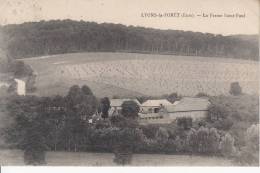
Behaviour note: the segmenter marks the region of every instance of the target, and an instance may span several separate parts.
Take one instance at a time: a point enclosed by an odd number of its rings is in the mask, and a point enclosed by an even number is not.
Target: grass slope
[[[138,95],[141,93],[147,95],[160,95],[173,92],[177,92],[183,95],[195,95],[199,92],[207,93],[211,95],[228,94],[229,88],[231,82],[238,81],[242,87],[244,92],[252,94],[258,93],[258,62],[243,60],[228,59],[184,56],[164,55],[141,54],[133,53],[101,53],[81,53],[54,55],[55,56],[23,59],[26,63],[30,64],[37,74],[37,80],[38,94],[42,95],[50,95],[58,93],[65,93],[72,84],[88,84],[97,96],[126,95]]]

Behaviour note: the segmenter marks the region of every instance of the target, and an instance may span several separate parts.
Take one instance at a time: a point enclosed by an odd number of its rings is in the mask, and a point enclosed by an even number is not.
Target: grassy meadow
[[[36,87],[38,88],[37,95],[48,95],[63,94],[67,92],[69,87],[74,84],[81,85],[86,83],[93,91],[96,96],[119,96],[128,97],[140,95],[160,95],[175,92],[182,95],[191,96],[195,95],[200,92],[203,92],[212,95],[228,94],[230,83],[238,81],[242,87],[243,92],[251,94],[258,93],[258,62],[245,60],[199,57],[186,56],[164,55],[143,54],[131,53],[104,53],[80,53],[64,54],[49,56],[21,59],[32,66],[37,75]]]

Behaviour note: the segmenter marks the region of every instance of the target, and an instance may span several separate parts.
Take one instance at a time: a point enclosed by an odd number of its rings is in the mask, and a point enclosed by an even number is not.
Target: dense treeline
[[[211,102],[208,117],[205,119],[192,122],[192,118],[182,118],[169,124],[151,125],[142,125],[138,123],[138,117],[139,107],[134,101],[127,101],[122,104],[122,109],[121,114],[110,117],[106,116],[110,103],[108,98],[98,99],[95,97],[89,87],[85,86],[80,87],[76,85],[71,87],[66,96],[43,97],[29,96],[16,96],[10,97],[7,106],[7,111],[9,115],[14,121],[9,128],[4,129],[5,140],[14,147],[24,150],[25,154],[25,160],[27,164],[45,164],[44,153],[49,150],[54,151],[103,151],[115,153],[115,162],[121,164],[129,164],[133,153],[147,153],[188,154],[209,155],[226,157],[235,159],[236,163],[240,163],[243,165],[258,165],[259,159],[257,154],[259,150],[259,125],[253,125],[259,123],[258,112],[259,101],[257,96],[244,95],[232,96],[220,96],[210,97]]]
[[[111,24],[107,23],[99,24],[92,22],[65,20],[52,20],[48,21],[33,22],[16,25],[7,25],[2,27],[5,38],[6,48],[8,55],[16,58],[29,57],[53,54],[57,54],[73,52],[96,51],[107,51],[112,52],[119,51],[130,52],[153,53],[166,54],[187,55],[217,57],[226,57],[258,60],[258,36],[252,36],[238,35],[231,36],[213,35],[215,34],[175,30],[163,30],[148,28],[130,26],[126,26],[119,24]]]

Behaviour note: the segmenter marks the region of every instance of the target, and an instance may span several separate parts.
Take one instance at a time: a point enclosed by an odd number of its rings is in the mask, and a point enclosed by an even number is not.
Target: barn
[[[166,117],[167,115],[171,120],[175,120],[176,118],[183,117],[190,117],[194,120],[202,119],[206,117],[208,112],[208,107],[210,104],[210,103],[208,98],[200,98],[184,97],[175,105],[165,106],[165,108],[167,113]]]

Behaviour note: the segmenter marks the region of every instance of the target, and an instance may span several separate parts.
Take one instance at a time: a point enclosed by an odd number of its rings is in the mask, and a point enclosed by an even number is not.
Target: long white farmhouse
[[[193,119],[193,120],[197,120],[202,119],[206,117],[208,112],[208,107],[210,104],[208,98],[199,98],[185,97],[178,101],[173,104],[169,105],[161,105],[161,106],[158,111],[154,112],[141,112],[139,113],[139,117],[140,123],[149,124],[153,124],[153,123],[157,124],[166,123],[170,123],[181,117],[189,117]]]

